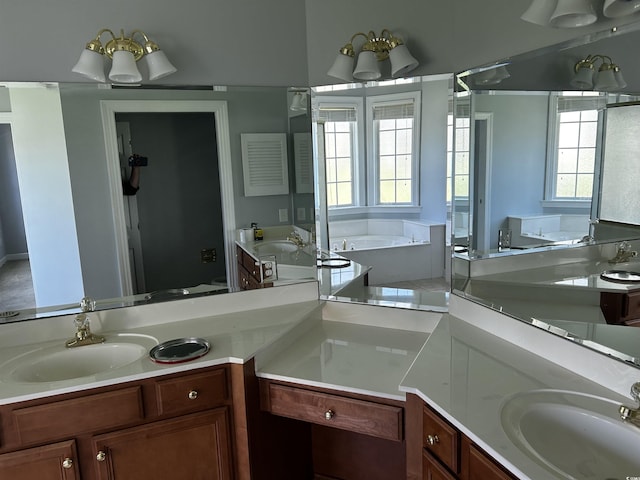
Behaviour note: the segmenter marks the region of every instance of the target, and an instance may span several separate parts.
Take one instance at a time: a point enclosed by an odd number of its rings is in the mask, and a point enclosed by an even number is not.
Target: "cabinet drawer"
[[[425,407],[423,410],[423,446],[452,471],[459,474],[459,459],[460,435],[456,429],[438,416],[436,413]]]
[[[423,450],[423,458],[422,473],[423,471],[422,480],[456,480],[456,478],[449,473],[439,462],[426,451]]]
[[[402,427],[403,408],[390,406],[367,401],[354,399],[269,383],[269,400],[271,413],[317,424],[348,430],[359,433],[397,441],[401,441],[403,436]]]
[[[105,428],[111,428],[139,421],[144,418],[141,387],[130,387],[124,389],[55,402],[44,405],[16,409],[12,413],[20,443],[25,444],[50,440],[88,432],[98,431]]]
[[[226,369],[222,368],[213,371],[183,376],[177,378],[158,381],[156,387],[159,415],[165,415],[197,411],[223,405],[228,399],[228,393]]]

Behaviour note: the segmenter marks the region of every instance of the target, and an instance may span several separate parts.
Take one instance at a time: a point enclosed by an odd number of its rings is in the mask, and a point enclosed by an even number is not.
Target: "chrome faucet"
[[[632,408],[622,405],[619,407],[619,411],[620,417],[623,421],[631,423],[636,426],[640,428],[640,382],[637,382],[632,385],[631,390],[631,395],[636,402],[638,406],[637,408]]]
[[[637,251],[631,251],[631,244],[627,241],[623,241],[618,244],[616,254],[613,258],[608,261],[608,263],[613,264],[624,263],[628,261],[632,258],[637,256]]]
[[[306,246],[305,242],[301,236],[297,231],[293,231],[287,238],[287,240],[293,243],[297,246],[301,248]]]
[[[80,305],[82,313],[75,316],[74,323],[76,330],[75,337],[67,341],[64,345],[68,348],[72,348],[87,345],[103,343],[106,339],[104,337],[91,333],[89,323],[88,312],[91,312],[95,310],[95,300],[86,297],[81,300]]]

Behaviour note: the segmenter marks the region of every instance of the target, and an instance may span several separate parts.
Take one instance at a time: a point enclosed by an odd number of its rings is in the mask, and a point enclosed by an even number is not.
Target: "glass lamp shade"
[[[303,92],[295,92],[291,101],[290,110],[294,112],[303,112],[307,110],[307,94]]]
[[[615,77],[615,74],[613,68],[607,68],[609,69],[599,71],[595,79],[594,86],[594,90],[599,91],[610,91],[618,89],[618,83]]]
[[[583,90],[589,90],[593,88],[593,81],[594,71],[592,67],[582,67],[578,69],[576,74],[569,84],[574,87]]]
[[[332,77],[347,81],[353,81],[353,69],[354,57],[349,56],[339,52],[333,64],[327,73]]]
[[[137,68],[135,59],[132,53],[122,50],[118,50],[113,53],[112,66],[109,77],[112,81],[120,83],[136,83],[141,82],[142,76]]]
[[[605,16],[611,18],[615,18],[624,16],[632,14],[640,10],[640,0],[605,0],[603,8],[603,12]]]
[[[627,87],[627,83],[623,77],[621,72],[618,68],[614,70],[614,76],[618,85],[618,88],[622,89],[623,88]]]
[[[597,15],[590,0],[561,0],[558,4],[551,17],[549,22],[551,26],[559,28],[572,28],[585,26],[594,23],[597,19]]]
[[[558,0],[533,0],[528,9],[522,14],[520,18],[525,21],[542,26],[547,26],[557,6]]]
[[[398,77],[402,76],[416,68],[420,64],[411,54],[404,43],[402,45],[398,45],[390,50],[389,57],[391,64],[391,71],[392,77]]]
[[[162,50],[157,50],[146,54],[144,57],[149,73],[149,80],[153,81],[164,77],[176,72],[177,70],[170,62]]]
[[[84,49],[77,63],[72,69],[73,72],[78,73],[90,79],[101,82],[105,82],[106,80],[104,70],[104,58],[102,54],[91,50]]]
[[[362,51],[358,56],[356,68],[353,72],[353,77],[360,80],[378,80],[382,75],[379,64],[375,53],[371,51]]]

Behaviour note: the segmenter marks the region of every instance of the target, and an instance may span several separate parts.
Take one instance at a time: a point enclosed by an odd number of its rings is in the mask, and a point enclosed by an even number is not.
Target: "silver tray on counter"
[[[605,280],[620,283],[640,283],[640,273],[631,271],[619,270],[609,270],[601,273],[600,277]]]
[[[208,353],[211,347],[209,342],[201,338],[190,337],[171,340],[158,344],[149,351],[150,358],[155,362],[165,364],[181,363],[193,360],[201,357]]]

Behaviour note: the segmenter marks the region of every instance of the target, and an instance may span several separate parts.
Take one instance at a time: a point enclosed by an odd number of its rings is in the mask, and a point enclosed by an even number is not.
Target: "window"
[[[550,136],[552,143],[549,168],[550,176],[547,180],[547,200],[570,201],[590,200],[592,195],[597,152],[599,148],[599,127],[600,121],[599,110],[604,107],[604,98],[593,92],[568,92],[558,96],[552,96],[551,111],[555,117],[550,121],[550,125],[553,129]]]
[[[318,97],[318,120],[324,123],[327,195],[328,208],[333,209],[361,207],[370,209],[374,207],[398,207],[418,205],[419,145],[419,91],[402,94],[372,96],[367,98],[367,111],[363,107],[364,102],[362,97]]]
[[[375,176],[374,194],[370,204],[379,205],[417,205],[417,185],[418,159],[417,125],[416,106],[418,99],[416,94],[378,97],[368,98],[372,141],[370,147],[371,157],[375,163],[371,166]]]
[[[468,199],[469,195],[470,169],[470,129],[469,106],[464,104],[458,104],[456,107],[456,118],[451,112],[447,117],[447,182],[446,199],[447,203],[451,203],[454,197],[460,199]]]
[[[358,99],[334,100],[324,99],[319,106],[319,120],[324,122],[325,138],[325,164],[327,191],[327,203],[329,208],[357,206],[360,202],[357,190],[358,183],[358,166],[356,161],[359,149],[358,132],[358,118],[361,114],[362,108],[362,102]]]

